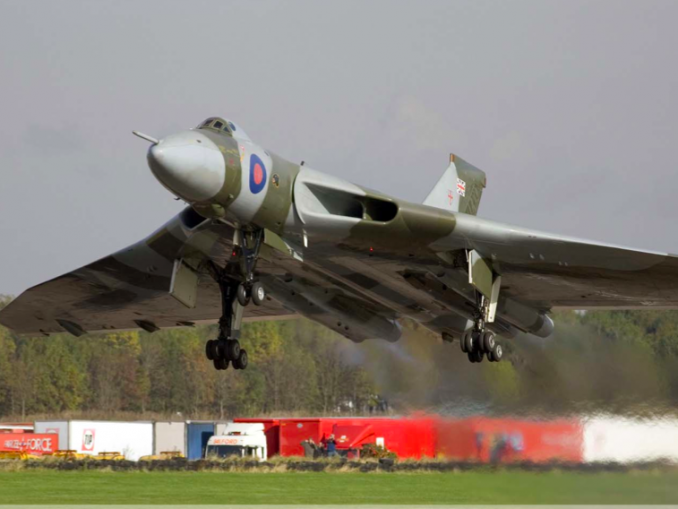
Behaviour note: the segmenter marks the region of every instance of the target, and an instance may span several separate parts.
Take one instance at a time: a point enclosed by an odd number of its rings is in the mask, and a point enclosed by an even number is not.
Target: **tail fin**
[[[426,205],[453,212],[460,212],[473,215],[477,214],[482,193],[486,185],[486,177],[485,173],[454,154],[450,154],[450,164],[441,178],[433,188],[423,203]]]

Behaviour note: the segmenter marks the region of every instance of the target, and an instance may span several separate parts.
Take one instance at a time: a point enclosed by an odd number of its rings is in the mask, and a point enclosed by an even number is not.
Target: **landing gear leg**
[[[222,315],[219,321],[219,335],[217,339],[208,340],[206,344],[206,357],[213,362],[215,369],[224,371],[232,363],[234,369],[244,369],[247,365],[247,352],[241,348],[238,340],[240,336],[240,328],[243,312],[243,307],[238,300],[238,282],[220,272],[216,278],[220,288],[222,299]]]

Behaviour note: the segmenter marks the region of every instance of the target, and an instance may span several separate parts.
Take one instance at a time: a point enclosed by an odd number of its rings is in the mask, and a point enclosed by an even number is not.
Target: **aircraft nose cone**
[[[148,153],[148,163],[153,174],[170,192],[190,202],[205,201],[215,196],[223,186],[225,179],[225,163],[221,152],[213,141],[202,134],[191,131],[170,136],[151,146]]]

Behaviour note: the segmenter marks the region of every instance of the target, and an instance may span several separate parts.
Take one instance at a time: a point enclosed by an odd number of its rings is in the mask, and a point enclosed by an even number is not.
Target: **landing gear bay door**
[[[501,284],[501,277],[493,271],[491,262],[482,257],[477,251],[473,250],[468,251],[468,264],[469,284],[473,285],[482,296],[484,303],[485,321],[489,323],[494,322],[496,314]]]
[[[182,259],[178,259],[174,263],[169,294],[189,309],[195,308],[197,303],[199,276],[197,272],[188,261]]]

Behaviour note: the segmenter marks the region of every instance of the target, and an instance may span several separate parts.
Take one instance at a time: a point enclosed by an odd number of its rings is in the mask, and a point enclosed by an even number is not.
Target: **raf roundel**
[[[249,184],[250,190],[253,194],[257,194],[263,190],[265,186],[267,178],[266,175],[266,170],[264,162],[256,155],[252,154],[250,158],[250,173]]]

